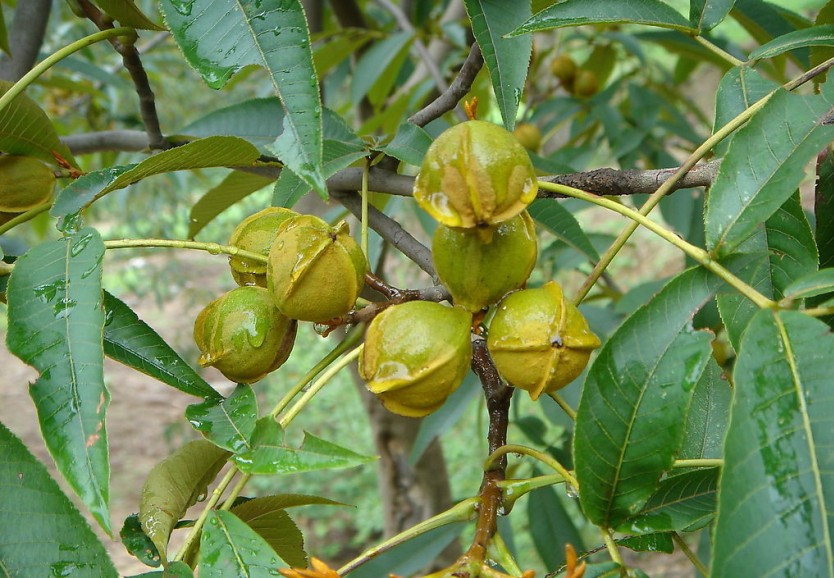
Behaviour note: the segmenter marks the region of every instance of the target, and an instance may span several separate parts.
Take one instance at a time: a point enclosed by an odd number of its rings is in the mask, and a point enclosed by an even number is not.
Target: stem
[[[701,459],[685,459],[675,460],[672,467],[675,468],[701,467],[705,468],[710,467],[723,467],[724,463],[724,459],[710,459],[705,458]]]
[[[432,530],[452,523],[468,521],[481,501],[476,497],[472,497],[461,502],[449,509],[412,527],[374,547],[367,550],[337,570],[338,576],[344,576],[358,567],[397,545]]]
[[[172,561],[182,561],[193,547],[197,538],[201,531],[210,512],[219,501],[223,493],[234,478],[238,474],[238,469],[233,466],[226,474],[212,493],[203,510],[191,530],[182,546]]]
[[[575,421],[576,417],[576,412],[558,393],[554,392],[547,393],[563,410],[572,421]]]
[[[522,571],[513,557],[503,539],[499,533],[495,533],[492,538],[490,551],[491,557],[513,576],[522,576]]]
[[[817,317],[827,316],[830,315],[834,315],[834,307],[819,307],[815,308],[810,308],[802,310],[802,312],[810,316]]]
[[[638,212],[613,201],[573,188],[546,182],[539,181],[539,186],[545,189],[589,202],[609,209],[633,220],[634,224],[626,229],[636,229],[637,225],[642,225],[687,254],[707,269],[721,278],[752,301],[760,308],[775,308],[777,304],[764,296],[718,263],[704,250],[685,241],[669,230],[647,218],[642,212]],[[583,293],[576,301],[584,297]]]
[[[697,556],[689,547],[680,535],[676,532],[672,532],[672,538],[675,543],[693,565],[700,574],[705,578],[709,577],[709,571]]]
[[[566,482],[564,477],[559,474],[549,474],[532,478],[517,480],[506,480],[500,481],[496,484],[502,493],[502,501],[505,513],[511,511],[516,501],[521,497],[536,489]]]
[[[70,44],[60,49],[46,58],[35,66],[9,89],[0,99],[0,111],[9,105],[11,101],[21,93],[42,74],[56,63],[77,51],[100,41],[119,36],[130,36],[135,35],[135,31],[128,27],[119,27],[94,33]]]
[[[513,444],[507,444],[495,450],[487,459],[484,464],[484,470],[488,471],[495,466],[495,462],[503,456],[511,453],[527,455],[536,459],[554,469],[566,481],[576,488],[578,488],[578,483],[572,474],[556,460],[550,456],[544,453],[525,446]]]
[[[362,206],[361,209],[361,249],[367,261],[369,261],[368,244],[368,186],[369,162],[366,158],[363,169],[361,187]]]
[[[606,528],[600,528],[602,536],[610,556],[613,561],[618,564],[621,568],[620,570],[621,576],[625,576],[626,568],[618,547],[614,539],[610,530]]]
[[[361,344],[343,357],[316,380],[294,405],[287,412],[278,422],[284,430],[289,424],[316,394],[325,385],[340,371],[346,366],[357,359],[363,350],[365,344]]]
[[[50,209],[52,203],[47,203],[31,209],[16,216],[0,226],[0,235],[4,234],[18,225],[33,219],[38,215]]]
[[[226,254],[232,256],[237,256],[264,264],[268,263],[268,257],[262,254],[243,250],[233,246],[221,245],[215,243],[165,239],[150,239],[132,239],[112,240],[104,242],[106,249],[149,247],[161,247],[198,250],[206,251],[212,254]]]
[[[699,35],[694,35],[693,39],[704,47],[735,67],[744,65],[744,62],[733,56],[707,39]]]

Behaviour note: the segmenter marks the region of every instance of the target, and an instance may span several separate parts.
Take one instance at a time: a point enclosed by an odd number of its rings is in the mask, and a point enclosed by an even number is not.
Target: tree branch
[[[12,23],[9,29],[9,42],[12,52],[11,56],[4,55],[0,56],[0,79],[15,82],[24,76],[35,64],[43,41],[52,3],[51,0],[19,0],[17,5]]]
[[[116,38],[110,40],[111,45],[121,55],[124,66],[133,81],[136,92],[139,98],[140,112],[147,133],[150,148],[157,150],[165,150],[171,146],[161,131],[159,120],[155,105],[155,97],[138,51],[133,43],[127,44]],[[89,19],[101,30],[113,28],[112,22],[97,8],[87,0],[79,0],[80,5]]]
[[[470,91],[473,81],[483,65],[483,58],[479,46],[474,42],[469,54],[455,79],[447,89],[438,97],[408,119],[413,124],[422,127],[450,110],[454,109],[464,95]]]
[[[65,136],[61,138],[62,142],[68,146],[74,155],[78,155],[106,151],[133,152],[149,149],[149,140],[146,132],[135,130],[112,130]]]

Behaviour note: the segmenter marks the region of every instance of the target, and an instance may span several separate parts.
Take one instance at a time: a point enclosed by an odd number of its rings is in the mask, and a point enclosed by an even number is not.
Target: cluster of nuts
[[[574,60],[569,56],[565,54],[559,54],[551,60],[550,66],[552,75],[557,78],[566,91],[575,96],[582,98],[587,98],[596,94],[599,90],[599,81],[596,73],[591,70],[578,67]]]
[[[298,320],[322,323],[351,311],[363,285],[368,266],[362,251],[349,234],[347,224],[343,222],[333,227],[315,216],[298,214],[288,209],[273,207],[260,211],[241,222],[232,233],[230,244],[240,249],[269,257],[266,265],[236,256],[230,259],[231,274],[239,286],[211,302],[197,317],[194,328],[194,338],[201,352],[200,366],[214,366],[229,379],[241,383],[254,383],[285,363],[293,347]]]
[[[22,213],[48,202],[51,198],[56,180],[54,173],[46,164],[34,158],[12,155],[0,155],[0,223],[3,223]]]
[[[433,258],[437,275],[451,293],[454,307],[425,302],[408,302],[385,309],[368,327],[360,371],[368,386],[389,410],[402,415],[420,417],[436,410],[461,383],[472,358],[471,335],[474,314],[496,305],[488,331],[487,346],[499,372],[510,385],[527,390],[533,399],[567,385],[580,374],[600,340],[590,330],[585,319],[554,281],[535,289],[523,289],[538,257],[534,223],[525,209],[535,199],[538,187],[528,154],[511,133],[491,123],[472,120],[446,130],[429,148],[415,183],[414,198],[439,224],[433,238]]]

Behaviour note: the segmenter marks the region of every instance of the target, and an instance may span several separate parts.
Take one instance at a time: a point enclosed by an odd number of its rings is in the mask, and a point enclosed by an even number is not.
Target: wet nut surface
[[[532,399],[537,399],[543,393],[549,393],[564,387],[580,375],[587,364],[593,349],[600,347],[600,340],[589,328],[586,320],[579,310],[565,297],[560,286],[554,282],[550,282],[539,288],[522,290],[509,295],[499,304],[489,328],[487,347],[500,374],[513,386],[528,391]]]
[[[26,157],[10,155],[0,155],[0,212],[7,213],[22,213],[45,203],[50,199],[56,182],[55,175],[49,167],[37,159]]]
[[[359,370],[368,387],[390,412],[409,417],[422,417],[438,409],[461,383],[468,370],[471,361],[470,314],[460,308],[447,307],[434,302],[414,301],[391,306],[375,317],[367,329],[363,354],[360,358]]]
[[[281,223],[291,217],[297,215],[294,211],[279,207],[269,207],[246,218],[234,229],[228,244],[247,251],[267,256],[276,237],[278,228]],[[232,275],[238,285],[242,286],[249,285],[267,286],[266,274],[267,264],[258,262],[253,262],[241,257],[233,256],[229,261]]]

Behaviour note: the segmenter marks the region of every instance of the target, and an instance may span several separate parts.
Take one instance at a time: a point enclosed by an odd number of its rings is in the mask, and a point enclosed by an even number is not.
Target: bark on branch
[[[12,56],[0,55],[0,80],[15,82],[25,75],[34,66],[42,44],[52,4],[51,0],[20,0],[17,4],[12,23],[8,30],[9,45],[12,51]]]

